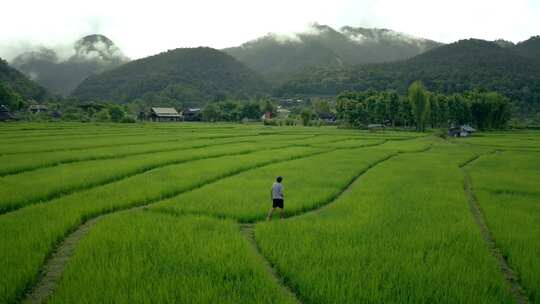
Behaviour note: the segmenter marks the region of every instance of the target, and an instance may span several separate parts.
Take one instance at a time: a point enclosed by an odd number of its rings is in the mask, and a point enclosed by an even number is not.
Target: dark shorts
[[[282,199],[273,199],[273,208],[279,208],[283,209],[284,207],[284,200]]]

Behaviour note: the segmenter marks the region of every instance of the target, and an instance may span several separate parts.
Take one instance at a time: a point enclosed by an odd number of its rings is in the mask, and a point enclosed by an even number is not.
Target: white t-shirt
[[[281,183],[275,182],[272,186],[272,199],[283,199],[283,186]]]

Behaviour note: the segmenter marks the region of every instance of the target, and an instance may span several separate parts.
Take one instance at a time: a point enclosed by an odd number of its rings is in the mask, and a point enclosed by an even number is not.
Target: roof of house
[[[48,107],[45,105],[41,104],[38,104],[34,105],[30,105],[29,109],[34,110],[48,110]]]
[[[468,125],[463,125],[465,126],[461,126],[461,129],[464,131],[470,132],[474,132],[477,130]]]
[[[0,112],[9,112],[9,109],[4,105],[0,105]]]
[[[464,125],[456,127],[451,127],[450,126],[449,131],[458,132],[470,132],[468,133],[476,132],[476,129],[475,129],[468,125]]]
[[[172,108],[168,108],[152,107],[151,110],[155,115],[163,117],[179,117],[181,116],[176,109]]]

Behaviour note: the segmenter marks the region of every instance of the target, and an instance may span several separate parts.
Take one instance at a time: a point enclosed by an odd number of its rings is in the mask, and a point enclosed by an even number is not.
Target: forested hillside
[[[47,91],[42,87],[37,84],[26,77],[20,72],[9,66],[8,63],[0,58],[0,85],[7,87],[9,87],[11,91],[19,95],[25,99],[33,99],[37,101],[43,101],[47,96]]]
[[[371,88],[379,90],[395,89],[403,93],[414,80],[421,80],[429,90],[446,94],[462,92],[478,88],[482,88],[498,92],[508,97],[518,105],[520,112],[526,112],[540,105],[540,64],[517,53],[515,49],[502,47],[495,43],[481,40],[469,39],[436,48],[406,61],[382,64],[360,65],[352,67],[336,69],[312,69],[296,75],[294,79],[276,90],[276,95],[313,94],[325,94],[332,95],[347,90],[365,90]]]
[[[211,100],[222,100],[226,98],[233,98],[246,99],[257,94],[268,92],[269,88],[260,76],[229,55],[214,49],[201,47],[170,50],[160,54],[133,61],[110,71],[90,77],[86,80],[74,91],[73,96],[78,98],[82,101],[96,101],[127,102],[139,100],[146,102],[191,105],[196,105]]]
[[[516,48],[517,52],[523,56],[537,61],[540,62],[540,36],[534,36],[527,40],[519,43],[516,46]]]

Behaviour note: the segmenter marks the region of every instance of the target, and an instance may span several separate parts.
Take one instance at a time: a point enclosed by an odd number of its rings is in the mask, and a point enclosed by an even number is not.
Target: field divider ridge
[[[475,195],[471,177],[467,169],[468,166],[484,156],[499,152],[501,150],[494,150],[486,153],[478,155],[459,165],[464,175],[464,191],[468,201],[470,211],[480,231],[482,237],[490,253],[498,262],[502,274],[510,290],[512,296],[517,304],[526,304],[530,302],[521,284],[518,276],[509,264],[507,258],[503,255],[502,250],[498,247],[494,238],[487,224],[484,213],[478,202],[476,195]]]

